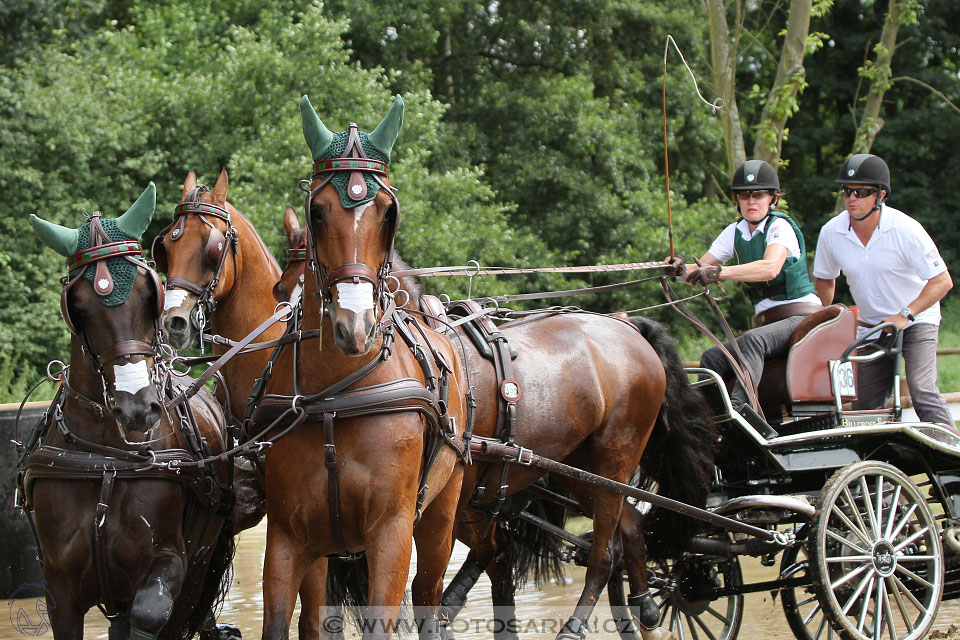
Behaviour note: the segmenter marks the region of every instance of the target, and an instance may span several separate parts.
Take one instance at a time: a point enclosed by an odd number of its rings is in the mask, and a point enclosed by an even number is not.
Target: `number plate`
[[[854,382],[853,365],[849,361],[838,365],[835,361],[831,361],[832,368],[834,373],[835,388],[841,397],[848,396],[856,396],[856,388]]]

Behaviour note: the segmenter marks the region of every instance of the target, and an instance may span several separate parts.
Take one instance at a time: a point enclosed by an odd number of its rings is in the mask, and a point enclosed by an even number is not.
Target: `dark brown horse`
[[[496,327],[502,338],[492,337],[494,361],[483,355],[464,332],[471,380],[478,391],[474,435],[508,439],[546,457],[625,483],[633,480],[642,456],[640,480],[656,482],[659,493],[689,504],[704,505],[713,458],[714,437],[702,396],[688,384],[673,341],[660,325],[642,318],[627,322],[595,314],[546,312]],[[646,561],[676,555],[698,524],[689,518],[656,509],[643,518],[639,510],[608,491],[561,477],[550,481],[565,488],[595,524],[584,589],[573,613],[558,637],[579,639],[586,634],[585,624],[615,564],[621,563],[628,577],[627,607],[615,612],[621,637],[668,638],[670,633],[658,627],[660,615],[647,589]],[[477,494],[458,527],[457,535],[472,551],[444,595],[444,614],[453,618],[482,570],[488,573],[499,621],[497,638],[514,638],[513,594],[516,584],[524,579],[511,564],[510,547],[518,536],[530,537],[522,523],[511,522],[503,534],[490,525],[499,506],[496,494],[500,484],[508,487],[503,496],[512,496],[530,485],[539,473],[516,464],[503,476],[502,464],[478,464],[469,469],[463,487]],[[505,423],[508,404],[500,397],[504,379],[493,362],[510,359],[510,376],[520,390],[512,431]],[[531,550],[541,557],[551,551],[547,544]],[[495,345],[505,339],[517,355]],[[622,597],[624,585],[615,584]]]
[[[213,333],[234,341],[240,341],[273,315],[276,306],[271,293],[280,276],[279,265],[249,220],[227,201],[228,176],[224,168],[212,190],[197,182],[196,174],[190,170],[184,182],[180,205],[176,209],[173,222],[155,242],[153,256],[161,271],[166,273],[166,299],[162,320],[170,345],[177,349],[189,347],[199,340],[205,320]],[[242,420],[255,380],[262,375],[273,350],[265,349],[235,355],[222,368],[228,401],[227,408],[238,423]],[[306,576],[300,588],[301,614],[298,625],[300,638],[320,637],[320,611],[323,604],[327,562],[320,559]],[[237,504],[235,530],[239,532],[256,525],[265,515],[263,483],[255,472],[246,465],[236,470]],[[279,322],[265,330],[257,340],[264,341],[278,339],[286,329],[285,323]],[[218,355],[224,353],[228,347],[218,343],[212,350]]]
[[[364,553],[370,573],[364,637],[389,637],[404,593],[414,539],[420,558],[413,584],[413,602],[423,620],[421,636],[438,638],[437,606],[453,540],[453,529],[463,467],[467,388],[459,355],[445,338],[398,313],[386,283],[393,252],[393,237],[399,212],[384,171],[403,116],[399,97],[385,120],[370,135],[355,128],[335,134],[326,130],[305,97],[301,102],[305,136],[317,162],[307,209],[308,244],[301,331],[316,336],[280,353],[264,398],[253,416],[258,428],[274,421],[288,433],[274,442],[265,455],[268,528],[264,575],[264,638],[286,638],[296,590],[307,566],[320,556]],[[340,171],[354,162],[359,171]]]
[[[33,227],[43,242],[69,259],[62,299],[63,316],[73,334],[70,365],[60,377],[61,388],[45,423],[25,450],[23,488],[27,512],[32,515],[42,554],[52,627],[56,638],[83,638],[83,614],[99,605],[110,619],[110,638],[189,638],[197,631],[228,587],[233,546],[229,517],[232,506],[228,465],[213,458],[226,449],[227,439],[223,412],[211,396],[203,391],[185,402],[164,404],[177,390],[157,353],[163,295],[156,273],[144,262],[138,239],[150,221],[155,205],[155,189],[152,183],[139,200],[119,219],[103,219],[95,212],[79,230],[61,227],[32,216]]]

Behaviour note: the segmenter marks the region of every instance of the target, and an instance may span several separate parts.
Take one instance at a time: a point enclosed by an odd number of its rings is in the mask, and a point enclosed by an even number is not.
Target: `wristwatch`
[[[910,308],[907,305],[901,308],[899,313],[901,316],[913,322],[916,318],[911,312]]]

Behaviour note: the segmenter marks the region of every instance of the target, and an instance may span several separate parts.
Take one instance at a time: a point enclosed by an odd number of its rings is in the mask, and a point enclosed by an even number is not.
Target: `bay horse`
[[[185,401],[165,404],[178,390],[158,353],[163,291],[156,272],[144,261],[139,241],[155,210],[156,192],[152,182],[138,199],[119,219],[103,219],[97,211],[77,230],[30,217],[34,231],[45,244],[69,259],[61,300],[63,317],[72,335],[70,364],[57,374],[61,384],[53,404],[22,453],[20,478],[24,506],[38,537],[53,632],[57,639],[82,638],[84,613],[98,605],[110,621],[110,638],[190,638],[203,626],[205,637],[217,637],[209,618],[229,586],[233,541],[230,514],[233,505],[228,464],[216,458],[229,447],[223,411],[210,395],[202,391]]]
[[[226,200],[230,177],[223,168],[212,190],[198,182],[195,171],[188,172],[172,223],[154,240],[152,256],[159,270],[166,274],[166,292],[162,320],[168,343],[175,349],[187,348],[199,341],[207,321],[212,333],[239,342],[274,314],[273,289],[281,274],[280,267],[251,222]],[[264,349],[232,356],[221,368],[225,389],[225,406],[234,422],[242,423],[255,381],[262,375],[273,351]],[[245,465],[236,468],[235,487],[237,498],[234,529],[238,533],[258,524],[266,514],[263,483],[255,469]],[[319,560],[306,575],[300,589],[301,611],[298,627],[300,638],[320,638],[320,610],[325,600],[326,560]],[[278,322],[266,329],[257,340],[266,341],[278,339],[287,328],[284,322]],[[212,347],[216,355],[224,354],[229,347],[219,342]]]
[[[658,447],[658,454],[671,461],[649,471],[673,497],[697,504],[705,499],[712,462],[712,440],[701,399],[691,395],[672,341],[664,333],[596,314],[551,312],[502,326],[487,337],[501,372],[475,348],[465,349],[471,382],[478,390],[474,436],[501,437],[543,455],[622,482],[629,482],[636,470],[648,438],[670,445]],[[634,508],[623,509],[623,497],[579,483],[561,480],[596,524],[584,589],[576,609],[558,637],[582,637],[595,602],[621,556],[627,571],[631,593],[627,624],[641,623],[641,634],[662,637],[666,632],[654,633],[660,619],[646,586],[646,547],[640,515]],[[504,465],[493,461],[467,467],[458,510],[473,502],[473,513],[465,513],[456,535],[472,548],[468,561],[478,569],[460,573],[461,586],[468,588],[483,569],[490,570],[495,592],[500,584],[511,579],[497,564],[493,505],[535,482],[543,472],[528,467]],[[372,331],[370,322],[362,322],[356,313],[330,314],[336,318],[334,341],[364,340]],[[341,214],[338,206],[346,196],[329,188],[321,199],[315,176],[307,209],[322,208],[324,219]],[[366,230],[358,226],[352,232],[378,238],[395,230],[396,220],[354,212],[356,222],[374,225]],[[320,137],[323,129],[308,102],[301,102],[306,137]],[[345,176],[360,160],[344,162],[343,186],[362,189],[364,176]],[[318,168],[334,170],[337,160],[315,152],[322,144],[311,144]],[[671,544],[685,539],[661,535],[654,538],[667,554]],[[677,520],[663,516],[659,528],[678,527]],[[511,361],[512,374],[502,374],[502,362]],[[325,275],[327,281],[350,274],[343,271]],[[350,229],[340,230],[338,238],[351,238]],[[508,352],[507,341],[517,349],[515,360]],[[515,422],[505,436],[502,422]],[[508,605],[512,600],[512,591],[504,589]],[[418,552],[418,563],[428,560]],[[461,343],[470,342],[461,332]]]
[[[275,438],[265,457],[268,528],[264,570],[264,638],[286,638],[297,588],[308,565],[318,557],[364,554],[370,572],[365,613],[363,637],[390,637],[398,614],[410,565],[413,538],[420,558],[412,589],[422,639],[440,637],[436,612],[453,541],[453,530],[466,452],[463,439],[468,391],[459,354],[444,337],[398,311],[387,284],[399,209],[385,172],[402,120],[403,102],[399,95],[382,123],[368,135],[351,123],[349,131],[327,131],[305,95],[300,103],[304,134],[316,165],[306,204],[307,258],[299,330],[314,336],[281,351],[252,421],[257,427],[277,425],[284,435]]]

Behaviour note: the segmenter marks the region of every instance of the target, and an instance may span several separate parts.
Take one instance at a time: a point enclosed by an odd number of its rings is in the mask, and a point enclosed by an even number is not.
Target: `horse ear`
[[[192,170],[190,170],[184,182],[183,189],[180,202],[183,203],[187,197],[197,186],[197,178],[196,173]]]
[[[374,131],[369,134],[369,141],[378,149],[386,155],[389,161],[390,154],[393,146],[398,136],[403,120],[404,102],[401,96],[397,95],[391,109],[383,120]]]
[[[307,144],[311,151],[312,157],[315,160],[321,157],[328,148],[332,142],[334,137],[332,132],[323,124],[306,95],[301,98],[300,107],[303,133]]]
[[[77,229],[73,229],[45,221],[33,214],[30,214],[30,222],[36,234],[43,243],[61,255],[69,257],[76,252],[78,244],[78,238],[79,234]]]
[[[213,204],[223,207],[226,205],[226,197],[229,181],[227,172],[224,166],[212,192],[212,200]]]
[[[283,220],[283,225],[286,232],[290,248],[298,248],[301,232],[296,210],[291,206],[287,204]]]
[[[117,227],[126,234],[139,239],[147,229],[155,211],[156,205],[156,185],[151,181],[141,195],[121,217],[117,219]]]

